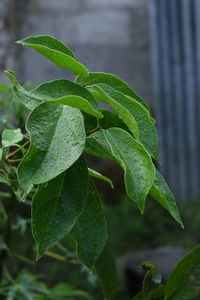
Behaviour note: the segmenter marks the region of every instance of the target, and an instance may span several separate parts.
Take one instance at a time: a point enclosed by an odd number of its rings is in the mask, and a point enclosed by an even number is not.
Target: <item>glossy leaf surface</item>
[[[125,82],[123,80],[112,74],[106,73],[90,72],[88,77],[83,80],[81,79],[83,78],[79,77],[75,80],[79,83],[83,83],[84,81],[84,84],[89,86],[92,85],[99,83],[104,83],[108,85],[114,89],[128,96],[130,96],[134,98],[139,102],[145,107],[149,110],[149,108],[146,102]]]
[[[139,139],[140,133],[139,135],[139,130],[137,122],[135,118],[127,108],[121,103],[117,100],[119,99],[121,94],[105,84],[99,84],[94,86],[97,91],[97,93],[93,93],[97,98],[99,100],[106,103],[112,107],[118,115],[123,121],[136,139]],[[125,99],[126,101],[126,97],[124,95]]]
[[[158,140],[157,131],[152,121],[148,110],[145,108],[134,99],[130,97],[127,97],[121,93],[117,92],[105,84],[94,85],[101,95],[95,95],[102,101],[110,104],[130,130],[133,134],[135,138],[136,138],[142,143],[153,158],[158,159]],[[131,118],[127,117],[127,114],[125,114],[124,110],[135,120],[137,124],[137,128],[136,135],[134,133],[134,124],[130,127],[130,122]],[[118,105],[121,107],[116,109],[116,105]],[[114,102],[110,100],[114,98]]]
[[[100,118],[104,116],[101,113],[98,105],[95,99],[91,93],[86,89],[77,84],[74,83],[68,80],[62,79],[44,83],[40,85],[32,91],[26,91],[18,82],[14,76],[14,74],[7,71],[6,73],[13,85],[13,88],[19,102],[23,104],[27,108],[31,110],[35,108],[38,105],[43,102],[48,102],[55,105],[60,104],[68,105],[74,107],[78,108],[95,117]]]
[[[23,40],[16,42],[18,43],[34,49],[41,54],[46,57],[60,67],[62,67],[68,69],[74,73],[78,75],[78,74],[82,76],[88,76],[88,72],[87,68],[80,63],[75,59],[73,54],[69,48],[67,47],[62,43],[56,39],[49,36],[38,36],[34,37],[30,37]]]
[[[85,142],[85,138],[84,123],[82,115],[79,110],[68,106],[56,105],[58,106],[53,106],[47,103],[42,103],[33,110],[27,122],[27,130],[31,138],[31,145],[27,153],[21,163],[18,169],[18,178],[21,185],[26,192],[30,188],[31,184],[40,184],[49,181],[70,167],[80,156],[83,150]]]
[[[107,227],[106,222],[103,211],[100,197],[94,183],[90,180],[88,193],[88,197],[86,201],[86,206],[77,223],[74,230],[73,235],[76,241],[77,245],[77,255],[78,259],[90,269],[92,269],[94,265],[104,248],[107,237]]]
[[[96,178],[106,182],[110,184],[111,188],[114,188],[113,184],[110,178],[109,178],[94,170],[90,168],[88,168],[89,175]]]
[[[154,182],[150,191],[151,196],[163,206],[179,224],[184,228],[179,212],[176,202],[175,198],[174,197],[165,180],[161,174],[156,170]]]
[[[110,128],[110,129],[97,132],[93,134],[91,138],[98,142],[107,152],[111,154],[124,170],[124,178],[126,190],[129,197],[134,201],[135,201],[142,212],[144,211],[144,206],[146,197],[150,190],[154,180],[155,169],[150,157],[145,149],[141,144],[134,140],[132,136],[125,131],[121,129],[117,128]]]
[[[88,174],[87,167],[83,158],[81,156],[68,170],[47,183],[40,185],[33,199],[32,206],[32,229],[34,237],[35,238],[38,250],[37,256],[38,258],[42,256],[45,250],[47,250],[68,234],[73,227],[84,208],[88,190]]]

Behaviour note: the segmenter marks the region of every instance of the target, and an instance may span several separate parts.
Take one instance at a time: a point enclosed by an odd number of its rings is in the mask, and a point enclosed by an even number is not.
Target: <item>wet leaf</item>
[[[31,110],[35,108],[38,105],[43,102],[48,102],[55,105],[62,104],[67,105],[78,108],[93,116],[98,118],[102,118],[103,116],[100,111],[99,107],[95,99],[91,93],[86,89],[77,84],[65,79],[56,80],[39,85],[38,87],[31,91],[26,91],[18,82],[13,73],[6,71],[7,75],[11,81],[16,96],[19,102],[27,108]]]
[[[18,171],[18,179],[25,192],[29,190],[32,184],[39,184],[47,182],[60,174],[70,167],[80,156],[84,148],[85,140],[84,120],[82,115],[78,109],[67,106],[57,105],[58,106],[53,106],[47,103],[42,103],[33,110],[27,121],[26,127],[31,139],[31,144],[29,149],[19,166]]]
[[[96,88],[101,95],[95,95],[98,99],[111,105],[112,107],[127,126],[133,134],[135,138],[139,140],[145,147],[146,149],[151,155],[154,159],[158,159],[158,137],[156,128],[152,121],[149,111],[134,99],[126,96],[121,93],[117,92],[105,84],[99,84],[95,86]],[[134,123],[132,127],[130,125],[130,117],[126,114],[121,112],[121,108],[122,109],[128,111],[129,116],[130,114],[137,124],[137,132],[135,136],[134,132]],[[121,107],[116,109],[116,103]],[[115,99],[113,104],[110,98]]]
[[[83,80],[82,79],[80,76],[75,80],[79,83],[84,83],[84,84],[89,86],[92,85],[99,83],[104,83],[108,85],[114,89],[128,96],[130,96],[137,100],[137,101],[149,110],[149,108],[146,102],[125,82],[123,80],[112,74],[106,73],[104,73],[90,72],[88,77]]]
[[[18,143],[23,140],[23,134],[21,133],[21,129],[19,128],[17,129],[5,129],[2,134],[2,143],[3,147],[7,148],[8,147],[12,146]]]
[[[79,74],[80,75],[84,77],[88,76],[88,72],[87,68],[77,61],[74,56],[71,50],[66,46],[55,38],[45,35],[41,36],[29,37],[23,40],[16,42],[18,43],[34,49],[41,54],[46,57],[60,67],[65,68],[71,71],[77,75]]]
[[[139,139],[139,130],[137,122],[135,118],[131,113],[119,100],[121,94],[105,84],[98,84],[94,86],[98,93],[94,92],[93,95],[97,96],[95,97],[99,100],[106,103],[112,107],[118,115],[123,121],[136,139]],[[124,95],[125,100],[127,99]]]
[[[179,212],[176,202],[175,198],[174,197],[165,180],[161,174],[156,170],[154,182],[150,191],[151,196],[163,206],[179,224],[184,228]]]
[[[88,195],[85,208],[78,221],[74,229],[73,236],[76,241],[77,245],[77,255],[78,259],[90,269],[92,269],[94,265],[104,248],[107,237],[107,227],[106,222],[103,211],[100,197],[94,183],[90,180],[89,186]]]
[[[102,130],[95,133],[91,135],[90,139],[94,139],[106,152],[110,153],[114,160],[118,162],[124,170],[124,178],[126,190],[128,195],[132,200],[136,202],[142,213],[144,210],[144,206],[146,197],[150,190],[154,180],[155,172],[155,168],[153,164],[149,155],[145,149],[140,143],[133,139],[131,135],[125,131],[119,128],[111,128],[107,130]],[[102,150],[103,156],[104,154]]]
[[[83,158],[81,156],[68,170],[47,183],[40,185],[33,199],[32,206],[32,230],[37,246],[37,258],[40,258],[46,250],[55,245],[57,242],[68,234],[75,224],[78,218],[84,209],[86,199],[88,190],[88,174],[87,167]]]

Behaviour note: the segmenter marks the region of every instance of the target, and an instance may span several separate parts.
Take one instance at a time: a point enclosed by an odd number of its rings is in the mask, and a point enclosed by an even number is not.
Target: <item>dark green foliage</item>
[[[30,112],[24,129],[4,130],[2,137],[1,162],[1,173],[0,181],[9,184],[16,198],[32,202],[32,232],[37,245],[37,259],[46,254],[53,257],[61,257],[49,250],[54,246],[59,244],[60,239],[70,238],[76,242],[76,263],[80,262],[84,265],[99,278],[104,292],[105,299],[110,300],[114,297],[117,284],[117,275],[114,261],[110,252],[106,247],[107,233],[107,225],[100,197],[93,181],[92,177],[96,177],[112,184],[111,180],[103,175],[87,167],[83,157],[85,152],[113,160],[121,166],[124,172],[124,181],[127,195],[138,207],[143,214],[146,200],[149,193],[170,213],[175,220],[183,226],[174,198],[162,176],[156,171],[153,159],[158,159],[158,140],[155,122],[150,113],[148,105],[125,82],[113,75],[101,73],[89,73],[86,67],[79,62],[69,48],[54,38],[47,36],[40,36],[23,39],[19,43],[37,51],[59,66],[70,70],[77,76],[76,83],[65,79],[60,79],[42,84],[30,91],[21,86],[11,71],[4,72],[10,80],[16,99]],[[183,293],[180,289],[190,272],[198,273],[198,266],[200,259],[195,255],[195,260],[188,271],[186,276],[172,285],[170,279],[165,289],[156,287],[160,284],[160,278],[156,269],[152,263],[144,263],[147,269],[142,292],[138,295],[144,299],[158,299],[163,292],[166,300],[172,295]],[[89,299],[87,294],[81,291],[76,291],[61,285],[52,290],[52,296],[40,294],[36,299],[40,300],[57,298],[67,296],[82,296]],[[98,103],[98,99],[111,107],[107,110],[100,110]],[[181,273],[181,267],[185,266],[184,261],[171,274]],[[7,87],[1,85],[0,92],[4,92]],[[190,290],[188,297],[193,295]],[[115,113],[109,110],[113,109]]]

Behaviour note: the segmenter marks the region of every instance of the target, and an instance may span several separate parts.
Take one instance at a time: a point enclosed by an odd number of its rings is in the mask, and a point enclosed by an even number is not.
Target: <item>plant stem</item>
[[[16,149],[16,150],[6,156],[6,159],[8,159],[16,154],[20,151],[22,150],[19,148]],[[27,146],[30,142],[31,141],[29,141],[25,142],[22,146],[23,147]]]
[[[53,258],[60,261],[63,261],[74,264],[79,264],[79,262],[77,260],[73,259],[67,259],[67,258],[63,256],[50,251],[45,251],[44,255],[45,253],[45,255]]]
[[[12,163],[20,162],[22,159],[7,159],[7,162]]]
[[[88,134],[85,135],[89,135],[103,128],[100,126],[97,127],[86,133]]]

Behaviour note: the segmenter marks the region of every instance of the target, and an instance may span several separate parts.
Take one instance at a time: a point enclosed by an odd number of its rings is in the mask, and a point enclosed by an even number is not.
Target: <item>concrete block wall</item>
[[[150,65],[148,20],[148,0],[61,0],[57,1],[51,0],[29,0],[26,16],[24,18],[21,31],[17,34],[19,38],[23,38],[32,35],[48,34],[58,38],[71,47],[81,62],[87,66],[90,71],[110,72],[115,74],[125,80],[139,92],[143,97],[149,101],[153,101]],[[31,49],[23,49],[22,47],[18,53],[18,60],[20,60],[20,68],[19,72],[22,81],[30,81],[37,83],[63,77],[72,78],[72,75],[64,69],[60,69],[43,57],[35,52]]]

